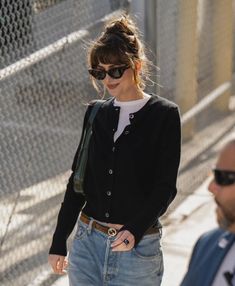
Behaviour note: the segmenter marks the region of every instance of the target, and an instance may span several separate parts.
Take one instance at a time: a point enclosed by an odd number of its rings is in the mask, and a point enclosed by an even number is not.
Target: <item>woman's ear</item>
[[[141,83],[140,74],[142,66],[142,62],[140,60],[136,60],[134,63],[135,67],[134,72],[134,79],[137,86],[140,86]]]
[[[138,61],[135,61],[135,68],[138,74],[140,72],[142,65],[142,64],[140,60],[136,60]]]

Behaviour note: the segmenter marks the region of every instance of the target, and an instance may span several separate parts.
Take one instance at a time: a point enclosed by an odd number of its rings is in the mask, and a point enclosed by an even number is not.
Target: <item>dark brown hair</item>
[[[136,25],[132,19],[127,15],[123,15],[118,18],[113,19],[107,23],[106,23],[104,31],[101,35],[97,40],[93,42],[88,51],[88,63],[91,68],[96,68],[99,63],[106,64],[124,64],[128,65],[133,69],[134,73],[134,77],[135,81],[139,88],[144,89],[145,85],[145,80],[143,79],[148,77],[148,68],[149,62],[146,57],[143,45],[139,38],[139,32]],[[136,64],[139,60],[141,63],[141,73],[139,76],[136,72]],[[99,90],[98,86],[95,80],[92,77],[93,84],[97,90]]]

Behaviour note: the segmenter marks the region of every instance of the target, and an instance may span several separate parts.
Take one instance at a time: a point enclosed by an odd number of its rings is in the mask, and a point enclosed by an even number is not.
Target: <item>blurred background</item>
[[[213,146],[234,128],[235,124],[235,0],[193,0],[189,1],[177,0],[166,1],[162,0],[134,1],[120,0],[0,0],[0,211],[0,285],[39,285],[44,286],[51,285],[58,277],[52,273],[47,263],[47,256],[59,208],[63,197],[73,158],[79,139],[86,102],[98,97],[89,80],[86,62],[86,47],[88,42],[98,36],[106,20],[113,16],[124,12],[132,15],[136,21],[148,51],[148,58],[161,69],[153,71],[153,79],[157,84],[147,87],[147,91],[156,93],[177,103],[181,109],[183,134],[182,147],[182,155],[178,183],[178,196],[162,219],[163,224],[167,222],[166,217],[200,185],[206,178],[216,155]]]

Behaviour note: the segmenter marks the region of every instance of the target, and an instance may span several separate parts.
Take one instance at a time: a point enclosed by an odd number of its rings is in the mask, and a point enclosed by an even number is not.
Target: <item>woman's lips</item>
[[[119,84],[119,83],[115,84],[109,84],[108,83],[107,88],[111,90],[116,88]]]

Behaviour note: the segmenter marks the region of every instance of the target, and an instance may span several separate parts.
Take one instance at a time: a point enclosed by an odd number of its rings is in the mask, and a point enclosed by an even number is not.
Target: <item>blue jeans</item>
[[[91,227],[79,220],[77,229],[69,255],[69,264],[68,268],[69,284],[71,286],[153,286],[157,286],[161,284],[163,272],[163,259],[160,243],[161,233],[145,235],[136,247],[129,251],[121,252],[112,252],[110,245],[116,237],[110,237],[102,232]]]

